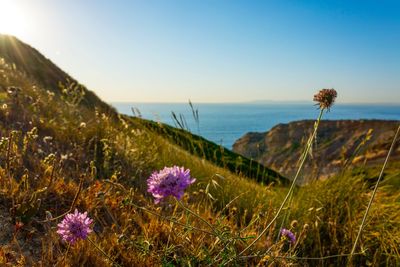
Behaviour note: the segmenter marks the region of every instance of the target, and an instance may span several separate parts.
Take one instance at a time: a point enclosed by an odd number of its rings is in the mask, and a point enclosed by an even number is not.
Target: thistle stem
[[[279,229],[280,230],[282,229],[286,221],[290,216],[290,207],[293,195],[293,191],[290,195],[290,196],[288,201],[287,210],[284,214],[284,216],[280,226]],[[277,237],[276,242],[275,240],[276,244],[280,239],[281,235],[281,231],[279,231]]]
[[[372,203],[374,199],[380,182],[383,176],[384,171],[388,162],[390,156],[393,150],[399,134],[400,130],[400,125],[397,130],[385,160],[383,165],[378,179],[375,185],[372,195],[370,199],[366,210],[362,221],[360,226],[351,252],[349,258],[348,262],[348,266],[352,265],[351,264],[351,261],[354,254],[363,229],[365,225],[366,219],[372,205]]]
[[[312,141],[313,141],[317,132],[318,127],[323,115],[324,108],[323,107],[320,111],[318,118],[314,126],[314,130],[312,135],[309,140],[305,151],[299,167],[290,187],[289,190],[277,212],[273,219],[271,221],[255,239],[243,250],[237,256],[241,256],[253,246],[266,232],[277,219],[292,193],[296,184],[296,182],[302,169],[305,162],[308,154],[312,145]]]

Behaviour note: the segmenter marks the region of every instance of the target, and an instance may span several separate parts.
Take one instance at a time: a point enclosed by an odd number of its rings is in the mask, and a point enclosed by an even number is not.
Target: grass
[[[207,140],[201,137],[184,130],[172,127],[168,125],[137,118],[130,118],[133,122],[144,126],[151,131],[163,136],[169,141],[181,147],[192,154],[196,156],[212,162],[217,165],[227,169],[234,173],[254,179],[258,182],[267,185],[273,182],[287,185],[290,181],[278,173],[266,167],[259,163],[231,151],[221,146]]]
[[[165,125],[119,115],[108,107],[85,105],[79,98],[80,86],[68,84],[67,96],[60,93],[51,94],[44,85],[14,68],[7,61],[2,61],[0,87],[16,86],[22,89],[16,97],[3,92],[0,106],[0,223],[5,227],[0,237],[0,263],[5,266],[78,266],[82,265],[111,266],[113,261],[122,266],[215,266],[230,262],[229,265],[316,266],[344,266],[352,247],[379,170],[366,168],[349,169],[342,174],[325,181],[315,181],[306,186],[294,189],[290,212],[284,226],[296,234],[297,242],[293,246],[283,238],[275,242],[283,216],[279,217],[242,258],[238,256],[270,222],[289,189],[285,183],[280,183],[280,176],[242,158],[241,164],[235,164],[239,156],[224,150],[212,155],[215,145],[199,137]],[[400,266],[400,218],[399,163],[389,162],[383,181],[374,201],[360,241],[360,249],[354,257],[356,266]],[[146,190],[146,180],[153,171],[171,165],[180,165],[190,169],[197,181],[185,194],[182,200],[184,208],[171,199],[157,206]],[[103,256],[95,246],[86,240],[81,240],[72,247],[61,241],[56,229],[62,217],[56,218],[72,208],[87,212],[94,221],[91,239],[112,261]],[[204,222],[185,209],[190,209],[212,225],[216,234],[212,233]]]

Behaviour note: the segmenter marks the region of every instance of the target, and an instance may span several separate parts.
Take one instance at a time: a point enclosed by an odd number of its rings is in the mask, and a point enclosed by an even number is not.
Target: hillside
[[[101,108],[108,113],[113,111],[107,104],[102,101],[91,91],[86,88],[41,54],[35,49],[12,36],[0,34],[0,57],[10,64],[18,71],[28,79],[31,79],[34,84],[40,85],[45,89],[56,94],[58,96],[62,94],[62,90],[60,88],[60,84],[79,85],[78,89],[84,92],[83,98],[81,103],[92,108]]]
[[[371,180],[375,179],[380,169],[355,169],[338,174],[335,179],[315,182],[294,190],[290,207],[244,255],[240,254],[270,222],[288,191],[284,178],[260,164],[221,148],[202,138],[168,126],[118,114],[88,90],[52,64],[32,48],[11,37],[1,36],[0,55],[0,266],[225,266],[319,266],[323,265],[344,266],[370,195]],[[399,164],[395,160],[385,172],[385,178],[375,200],[354,259],[355,266],[396,266],[400,264],[400,201]],[[187,188],[179,202],[172,196],[157,205],[153,196],[148,191],[147,179],[157,170],[177,165],[185,167],[196,180]],[[92,232],[85,236],[79,230],[80,238],[76,243],[66,242],[58,231],[65,216],[77,209],[93,220],[90,224]],[[278,237],[282,227],[289,229],[297,239],[296,244],[285,237]],[[60,78],[70,80],[61,82],[61,89],[55,86]],[[23,58],[14,54],[25,50]]]
[[[303,182],[309,181],[315,179],[322,179],[334,175],[342,169],[344,165],[351,163],[355,166],[375,166],[382,163],[386,155],[399,121],[367,120],[339,120],[337,121],[322,121],[316,139],[313,144],[312,156],[306,163],[303,173]],[[289,177],[293,177],[297,169],[298,161],[308,137],[314,125],[314,121],[297,121],[286,124],[281,124],[274,127],[269,131],[264,133],[248,133],[236,141],[233,147],[234,151],[240,154],[253,159],[274,169]],[[400,158],[400,147],[398,144],[393,154],[393,158]]]
[[[79,102],[79,105],[101,113],[103,112],[109,116],[116,120],[117,114],[113,108],[102,101],[91,91],[86,88],[33,48],[14,37],[0,34],[0,56],[7,62],[12,62],[12,67],[22,75],[47,90],[54,93],[56,98],[68,98],[69,103]],[[188,151],[192,154],[210,161],[217,165],[265,184],[276,183],[280,183],[287,184],[288,180],[276,172],[256,162],[252,162],[248,159],[203,138],[182,130],[174,128],[164,124],[155,123],[139,118],[132,118],[120,115],[127,120],[134,120],[137,127],[144,127],[159,134]]]
[[[210,161],[217,165],[227,169],[233,172],[255,180],[264,185],[268,185],[273,183],[277,184],[288,185],[289,180],[281,175],[262,164],[256,162],[246,157],[233,152],[228,149],[209,141],[202,137],[193,134],[187,131],[169,126],[169,125],[137,118],[132,118],[133,121],[162,136],[171,142],[181,147],[190,153],[199,157]]]

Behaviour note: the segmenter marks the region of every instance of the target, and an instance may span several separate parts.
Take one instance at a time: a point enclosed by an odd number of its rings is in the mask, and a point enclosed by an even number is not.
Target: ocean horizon
[[[278,124],[301,120],[315,119],[319,112],[316,106],[311,102],[295,102],[254,101],[256,102],[238,103],[194,103],[195,109],[198,109],[199,117],[199,124],[197,124],[190,107],[188,103],[171,103],[117,102],[111,103],[120,113],[130,115],[138,116],[137,109],[143,118],[168,124],[172,126],[177,126],[172,116],[172,112],[178,115],[182,114],[190,131],[218,144],[230,149],[235,141],[248,132],[266,132]],[[400,104],[364,104],[360,103],[348,104],[340,103],[333,106],[330,112],[324,114],[324,119],[333,120],[341,120],[348,119],[352,120],[367,119],[392,120],[400,120]],[[137,111],[134,115],[132,111],[133,107]]]

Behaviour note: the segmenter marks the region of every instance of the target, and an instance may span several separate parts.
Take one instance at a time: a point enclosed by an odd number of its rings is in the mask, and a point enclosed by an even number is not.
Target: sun
[[[16,0],[0,0],[0,34],[7,34],[16,36],[20,36],[24,34],[26,30],[26,17],[22,9],[18,5]]]

